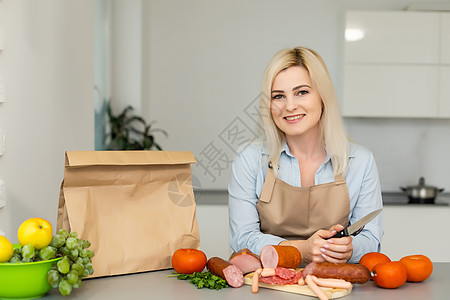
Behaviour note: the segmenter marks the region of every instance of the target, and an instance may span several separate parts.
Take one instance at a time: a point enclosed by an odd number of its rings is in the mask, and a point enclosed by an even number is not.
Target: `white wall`
[[[342,95],[344,14],[346,10],[403,10],[409,5],[419,1],[405,0],[390,1],[350,0],[345,1],[327,0],[314,1],[302,0],[285,0],[281,1],[263,0],[230,1],[208,0],[179,1],[175,0],[159,1],[149,1],[133,0],[131,7],[141,4],[142,10],[134,13],[133,24],[142,19],[141,30],[129,30],[121,33],[125,41],[133,40],[130,35],[137,37],[142,36],[142,45],[135,42],[128,47],[142,47],[142,68],[139,79],[142,84],[141,105],[144,116],[156,122],[155,126],[168,130],[169,138],[156,134],[157,140],[165,150],[191,150],[198,159],[205,161],[207,154],[223,158],[215,165],[211,165],[206,173],[198,164],[193,167],[193,172],[199,180],[203,189],[226,189],[229,178],[229,163],[236,154],[222,139],[234,129],[241,130],[244,122],[251,130],[256,131],[255,122],[244,111],[258,96],[263,71],[272,55],[281,48],[303,45],[314,48],[322,55],[328,66],[339,95]],[[382,189],[386,191],[399,191],[398,186],[415,184],[420,176],[425,176],[429,183],[450,190],[447,172],[450,167],[450,161],[445,156],[450,150],[450,122],[446,120],[398,120],[350,119],[345,122],[351,136],[374,152],[380,170]],[[121,73],[123,80],[133,77],[137,73]],[[238,127],[230,126],[237,116],[242,122]],[[134,65],[134,59],[130,56],[119,58],[123,61],[131,59],[130,65]],[[439,1],[448,4],[449,0]]]
[[[63,178],[64,154],[65,150],[93,150],[94,140],[94,73],[93,26],[94,2],[89,0],[77,1],[37,0],[0,0],[0,26],[4,27],[7,35],[7,50],[0,52],[0,71],[3,75],[7,94],[6,103],[0,103],[0,127],[6,131],[6,154],[0,157],[0,177],[6,182],[7,198],[7,205],[0,210],[0,228],[12,242],[17,242],[16,232],[21,222],[30,217],[39,217],[47,219],[56,227],[56,219],[60,185]]]

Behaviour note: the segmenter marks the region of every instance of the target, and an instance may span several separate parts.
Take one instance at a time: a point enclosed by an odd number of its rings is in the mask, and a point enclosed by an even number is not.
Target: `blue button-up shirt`
[[[267,153],[260,144],[252,144],[240,152],[233,162],[230,182],[228,187],[229,197],[229,209],[230,243],[233,250],[237,251],[243,248],[248,248],[258,255],[265,245],[276,245],[285,239],[269,234],[263,234],[260,230],[260,222],[256,206],[261,193],[267,171]],[[373,211],[382,208],[382,200],[377,167],[372,153],[360,145],[349,143],[349,161],[345,177],[350,199],[350,209],[349,222],[353,223]],[[353,254],[349,261],[357,263],[363,254],[380,250],[381,240],[383,233],[382,213],[366,225],[361,233],[353,238]],[[301,187],[301,178],[298,160],[290,152],[285,142],[280,155],[278,178],[293,186]],[[329,155],[315,173],[315,184],[318,185],[335,181]]]

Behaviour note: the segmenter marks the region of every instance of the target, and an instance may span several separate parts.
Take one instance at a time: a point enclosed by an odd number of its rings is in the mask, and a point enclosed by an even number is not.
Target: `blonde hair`
[[[261,117],[265,147],[269,154],[268,160],[273,164],[276,173],[279,161],[282,144],[285,138],[284,134],[274,123],[270,109],[271,93],[273,82],[279,72],[293,66],[300,66],[307,69],[312,81],[313,87],[317,89],[321,97],[323,105],[323,111],[322,116],[319,122],[321,140],[332,162],[334,176],[341,174],[345,175],[348,162],[348,157],[349,153],[347,136],[344,127],[334,87],[325,63],[318,53],[313,50],[302,47],[297,47],[293,49],[284,49],[275,54],[266,69],[263,80],[260,101],[259,112]]]

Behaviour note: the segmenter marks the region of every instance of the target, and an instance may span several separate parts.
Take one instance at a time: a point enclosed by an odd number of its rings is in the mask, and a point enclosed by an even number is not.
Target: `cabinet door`
[[[345,79],[343,109],[343,116],[398,117],[437,117],[438,81],[439,66],[400,65],[347,65],[345,68]]]
[[[450,64],[450,13],[442,13],[441,16],[441,63],[444,64]]]
[[[401,206],[389,206],[385,205],[383,209],[384,230],[384,234],[381,245],[381,250],[393,260],[398,260],[404,256],[414,254],[421,254],[426,255],[434,262],[450,262],[450,251],[448,251],[450,244],[450,239],[442,236],[448,236],[448,229],[450,225],[450,207],[420,205],[409,206],[405,205]]]
[[[439,25],[440,13],[420,12],[388,11],[373,11],[369,12],[361,11],[346,12],[346,29],[355,29],[360,30],[365,34],[361,40],[351,41],[346,40],[345,45],[345,59],[346,63],[424,63],[434,64],[439,62]]]
[[[439,102],[439,117],[445,118],[449,118],[450,116],[450,65],[448,66],[444,66],[440,67],[440,81]]]

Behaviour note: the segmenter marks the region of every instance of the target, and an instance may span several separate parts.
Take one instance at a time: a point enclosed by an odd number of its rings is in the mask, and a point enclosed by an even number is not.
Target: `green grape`
[[[86,268],[85,270],[84,268],[83,273],[81,276],[83,278],[89,276],[89,272]]]
[[[32,259],[31,258],[27,258],[23,257],[22,260],[22,262],[28,263],[26,262],[32,262]]]
[[[31,261],[35,256],[36,252],[34,246],[30,244],[27,244],[22,247],[22,257],[26,259]]]
[[[85,270],[86,269],[92,268],[92,263],[90,262],[84,265]]]
[[[56,254],[56,248],[55,248],[51,246],[47,246],[43,248],[39,251],[39,257],[43,260],[48,260],[53,258]]]
[[[60,234],[57,234],[52,237],[52,242],[51,240],[50,246],[52,246],[56,248],[58,248],[62,247],[65,243],[66,239],[64,235]]]
[[[82,264],[75,263],[71,265],[72,270],[78,271],[77,272],[79,276],[80,274],[80,277],[83,273],[84,268]]]
[[[61,295],[66,296],[70,294],[72,290],[72,286],[66,279],[62,279],[59,283],[59,290],[61,294]]]
[[[60,248],[59,247],[59,252],[60,252],[65,256],[69,255],[70,254],[70,250],[66,247],[65,246]]]
[[[20,260],[22,259],[15,256],[13,256],[9,261],[9,263],[19,263],[23,262]]]
[[[81,278],[78,278],[77,282],[73,284],[72,285],[73,288],[79,288],[81,286],[82,282]]]
[[[81,250],[79,256],[83,258],[88,257],[88,252],[89,250],[84,248],[84,249]]]
[[[74,237],[71,237],[67,238],[66,242],[66,246],[69,250],[73,250],[76,249],[77,245],[77,239]]]
[[[83,249],[83,244],[81,239],[77,239],[76,249],[80,251]]]
[[[94,269],[92,266],[89,268],[87,268],[88,271],[90,276],[91,275],[94,273]]]
[[[81,265],[83,265],[84,264],[83,259],[82,257],[78,257],[75,261],[74,263]]]
[[[67,274],[69,272],[70,268],[70,264],[68,260],[65,256],[64,258],[57,262],[57,269],[60,273],[65,274]]]
[[[47,282],[54,288],[58,287],[58,285],[61,279],[60,273],[56,270],[50,270],[47,274]]]
[[[77,238],[78,237],[77,232],[71,232],[69,235],[69,237]]]
[[[83,259],[83,265],[87,264],[87,263],[91,262],[90,258],[86,257],[84,258]]]
[[[91,244],[89,241],[85,240],[83,240],[82,243],[82,247],[84,248],[88,248],[92,245]]]
[[[74,270],[72,270],[67,273],[67,280],[70,284],[74,284],[77,283],[78,279],[78,272]]]
[[[92,258],[95,254],[94,251],[90,250],[88,250],[88,255],[87,256],[88,258]]]
[[[22,255],[21,250],[20,248],[15,248],[13,254],[13,255],[17,255],[21,256]]]
[[[68,230],[63,229],[59,229],[61,230],[58,230],[57,234],[61,235],[65,238],[63,239],[67,239],[67,238],[69,235],[67,231]]]
[[[72,260],[74,261],[78,258],[79,254],[79,250],[78,249],[74,249],[70,251],[70,255],[68,256],[71,256]]]

